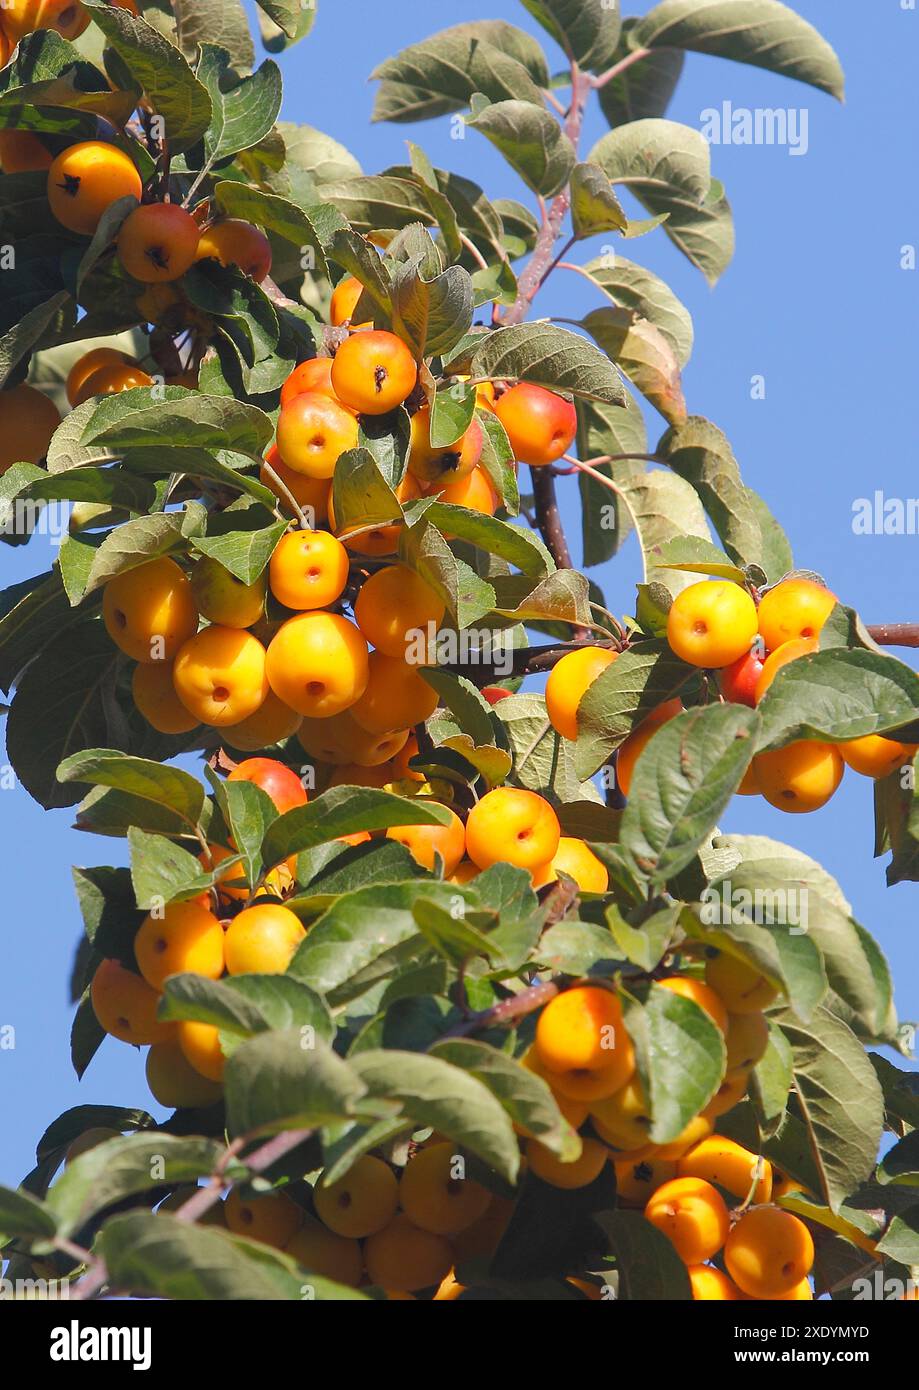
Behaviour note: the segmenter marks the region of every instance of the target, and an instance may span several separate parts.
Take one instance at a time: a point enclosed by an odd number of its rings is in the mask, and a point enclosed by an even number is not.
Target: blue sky
[[[854,536],[852,502],[877,490],[904,500],[915,494],[916,271],[901,269],[901,248],[919,240],[919,194],[911,158],[918,103],[912,67],[919,13],[896,0],[874,4],[869,24],[863,6],[831,0],[799,0],[796,8],[833,42],[847,72],[847,104],[755,69],[691,54],[670,117],[699,128],[705,110],[729,100],[734,106],[807,109],[809,149],[801,158],[775,146],[722,146],[712,149],[714,172],[725,184],[734,209],[739,247],[733,264],[713,292],[659,231],[627,247],[628,254],[665,278],[694,314],[697,347],[683,379],[691,412],[710,416],[729,436],[748,483],[764,495],[789,532],[797,564],[819,570],[838,594],[871,622],[919,620],[912,575],[917,536]],[[30,1169],[39,1134],[60,1111],[80,1103],[148,1105],[142,1055],[109,1039],[79,1084],[70,1069],[68,978],[80,921],[69,865],[124,862],[121,843],[76,834],[68,811],[46,812],[1,778],[0,831],[5,867],[0,1025],[14,1025],[15,1048],[0,1049],[0,1182],[15,1183]],[[370,173],[404,159],[406,138],[420,143],[435,163],[477,179],[491,196],[529,197],[490,146],[472,131],[456,141],[448,119],[411,127],[370,124],[373,67],[399,49],[463,18],[502,17],[540,34],[522,7],[510,0],[489,0],[467,12],[446,0],[379,6],[321,0],[313,35],[281,61],[288,87],[283,117],[323,128],[347,145]],[[901,1018],[919,1019],[919,978],[914,968],[915,890],[910,884],[886,889],[882,861],[872,860],[872,784],[850,772],[832,803],[816,816],[790,817],[753,798],[736,799],[722,828],[787,840],[813,856],[839,879],[860,920],[880,941],[893,969]],[[597,303],[580,277],[558,271],[537,300],[535,313],[575,318]],[[596,573],[613,611],[631,612],[640,568],[633,540],[616,560]],[[38,537],[26,548],[0,547],[0,586],[46,569],[52,558],[48,538]],[[563,509],[577,535],[575,479],[561,479]],[[607,129],[594,102],[585,130],[584,151]],[[751,379],[765,377],[766,399],[751,399]],[[585,262],[598,252],[589,242],[576,255]],[[655,418],[649,421],[652,442],[665,427]],[[553,67],[562,64],[547,38]]]

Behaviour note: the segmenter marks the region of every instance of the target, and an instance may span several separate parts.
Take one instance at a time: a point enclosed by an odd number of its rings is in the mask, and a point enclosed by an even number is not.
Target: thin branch
[[[465,234],[460,231],[459,238],[461,243],[475,260],[481,269],[485,270],[489,269],[488,263],[482,255],[472,240]]]
[[[600,89],[620,75],[637,62],[641,61],[652,54],[650,49],[641,48],[628,55],[602,74],[590,78],[591,86],[596,90]]]
[[[554,109],[557,113],[564,117],[567,115],[567,108],[556,98],[551,90],[547,89],[543,89],[543,95],[547,101]]]
[[[505,679],[543,672],[550,670],[569,652],[587,646],[618,652],[626,645],[625,641],[615,638],[602,638],[598,640],[579,638],[567,643],[558,643],[535,647],[516,648],[511,655],[511,671],[507,672],[503,662],[499,670],[494,663],[471,665],[460,663],[446,664],[441,668],[449,673],[463,676],[479,687],[487,686],[497,679]]]
[[[913,648],[919,647],[919,623],[889,623],[868,626],[867,630],[871,638],[880,645]]]
[[[249,1136],[243,1136],[230,1144],[217,1165],[208,1185],[197,1192],[177,1211],[175,1219],[191,1223],[217,1203],[225,1189],[232,1185],[223,1177],[227,1167],[249,1140]],[[301,1129],[280,1132],[243,1161],[250,1172],[260,1173],[265,1171],[311,1136],[314,1131]],[[110,1281],[105,1260],[93,1258],[92,1268],[78,1283],[70,1294],[72,1300],[89,1301]]]
[[[558,568],[571,569],[572,565],[570,553],[558,506],[553,475],[544,467],[532,467],[531,472],[533,487],[534,507],[538,528]]]
[[[545,281],[552,272],[552,271],[562,264],[563,258],[576,243],[578,238],[573,234],[561,249],[548,267],[543,278]]]
[[[548,210],[540,199],[541,227],[532,256],[519,280],[517,299],[501,320],[504,325],[518,324],[523,321],[535,296],[544,282],[554,258],[554,248],[570,203],[570,191],[567,184],[554,198]],[[572,100],[565,124],[565,133],[575,148],[579,145],[585,105],[591,86],[590,78],[572,64]]]
[[[559,993],[558,985],[549,982],[532,986],[488,1009],[477,1013],[457,1024],[443,1036],[448,1038],[466,1036],[473,1032],[513,1022],[541,1008]]]

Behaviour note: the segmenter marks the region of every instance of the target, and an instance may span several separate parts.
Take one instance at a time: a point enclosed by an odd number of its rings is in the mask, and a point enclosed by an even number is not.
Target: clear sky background
[[[736,107],[807,108],[810,146],[803,158],[777,147],[715,147],[712,163],[734,206],[738,243],[735,261],[713,292],[660,231],[629,245],[624,252],[665,278],[694,315],[697,345],[683,381],[690,410],[714,419],[731,441],[747,482],[767,499],[790,535],[797,564],[822,572],[833,589],[869,622],[919,620],[915,536],[854,536],[852,502],[877,490],[902,500],[919,494],[916,472],[916,271],[901,269],[902,247],[919,242],[919,191],[913,167],[919,100],[914,83],[919,13],[900,0],[875,0],[869,9],[857,0],[799,0],[795,7],[833,42],[847,73],[845,106],[805,86],[744,66],[691,54],[669,117],[699,128],[704,110],[728,100]],[[150,1107],[141,1053],[108,1039],[79,1084],[69,1064],[68,976],[81,925],[69,865],[126,862],[122,842],[77,834],[68,811],[45,812],[19,787],[0,792],[4,919],[0,950],[0,1024],[15,1026],[15,1049],[0,1051],[0,1182],[15,1185],[33,1164],[35,1143],[49,1121],[81,1102]],[[323,128],[349,147],[369,174],[404,159],[406,138],[419,142],[436,164],[477,179],[491,197],[530,195],[481,136],[452,140],[448,118],[411,127],[370,124],[373,67],[403,47],[464,18],[502,17],[544,37],[516,0],[485,0],[465,11],[450,0],[374,5],[362,0],[321,0],[313,35],[281,60],[287,89],[283,118]],[[784,839],[817,858],[841,883],[862,923],[878,938],[892,966],[901,1019],[919,1019],[919,973],[916,969],[916,887],[885,888],[883,861],[873,861],[872,784],[850,772],[830,806],[815,815],[791,817],[755,798],[734,799],[722,828]],[[582,278],[559,270],[536,301],[535,314],[576,318],[598,302]],[[595,573],[614,612],[632,612],[640,565],[634,538],[618,558]],[[0,587],[46,569],[53,558],[48,538],[38,537],[26,548],[0,547]],[[577,484],[560,479],[564,511],[577,538]],[[585,131],[585,153],[607,128],[594,99]],[[766,399],[751,399],[751,378],[765,377]],[[586,262],[605,238],[573,253]],[[666,426],[648,417],[652,444]],[[645,14],[652,6],[641,0],[626,11]],[[545,35],[554,68],[562,57]]]

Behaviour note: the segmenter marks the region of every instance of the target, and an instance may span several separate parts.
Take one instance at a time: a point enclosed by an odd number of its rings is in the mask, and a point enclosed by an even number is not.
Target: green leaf
[[[821,1007],[807,1025],[785,1012],[775,1018],[791,1044],[796,1092],[811,1151],[817,1165],[822,1193],[833,1211],[838,1212],[841,1205],[874,1170],[883,1124],[883,1096],[876,1075],[861,1045],[847,1026]]]
[[[71,299],[68,290],[60,290],[48,299],[31,309],[8,331],[0,337],[0,387],[5,383],[16,366],[43,336],[62,308]]]
[[[625,920],[618,905],[612,903],[606,910],[606,920],[614,940],[623,958],[647,972],[653,971],[660,961],[672,937],[680,912],[679,906],[663,909],[654,914],[639,927],[632,926]]]
[[[757,712],[737,705],[718,705],[686,711],[657,729],[636,764],[622,824],[622,842],[654,886],[662,888],[669,878],[687,865],[717,822],[740,783],[751,758],[759,725]]]
[[[827,984],[821,956],[816,944],[805,932],[790,930],[786,919],[798,914],[797,898],[791,907],[794,884],[784,880],[758,879],[749,907],[737,896],[733,879],[727,874],[724,879],[715,879],[703,893],[703,905],[700,914],[706,927],[694,928],[692,914],[685,914],[682,924],[687,933],[735,956],[756,969],[787,995],[798,1018],[807,1021],[812,1017],[814,1009],[826,996]],[[728,910],[721,911],[717,903],[726,894],[730,898]],[[766,904],[776,905],[770,913]]]
[[[191,1020],[210,1024],[225,1032],[244,1037],[253,1036],[267,1029],[267,1023],[261,1009],[238,985],[238,980],[269,980],[268,976],[237,976],[215,981],[193,973],[172,975],[164,984],[162,1000],[159,1007],[159,1015],[163,1021]]]
[[[203,809],[205,797],[204,789],[197,779],[181,769],[108,749],[96,748],[74,754],[61,762],[58,769],[58,776],[61,782],[113,787],[153,801],[174,811],[190,826],[196,825]]]
[[[694,335],[691,315],[667,284],[651,271],[617,254],[613,257],[599,257],[583,267],[584,272],[614,304],[634,312],[650,322],[661,332],[672,348],[680,367],[685,367],[691,355]]]
[[[738,584],[745,583],[745,571],[730,560],[728,555],[712,544],[697,537],[682,537],[666,542],[655,548],[654,555],[657,566],[663,569],[673,569],[726,579]]]
[[[638,643],[619,655],[590,685],[579,703],[577,712],[579,736],[576,747],[576,764],[579,774],[585,779],[593,775],[640,722],[657,707],[678,693],[690,675],[685,663],[675,657],[664,641]]]
[[[626,1301],[678,1301],[692,1299],[691,1287],[686,1268],[668,1237],[646,1220],[642,1212],[623,1210],[599,1212],[594,1220],[608,1238],[610,1251],[615,1256],[619,1279],[617,1298]]]
[[[271,974],[238,975],[215,981],[190,973],[170,977],[164,986],[164,997],[160,1007],[160,1018],[167,1020],[188,1019],[208,1023],[233,1036],[246,1038],[273,1029],[283,1030],[298,1027],[306,1037],[309,1028],[325,1042],[332,1043],[335,1035],[335,1025],[322,997],[303,983],[287,975]]]
[[[90,0],[86,7],[112,47],[126,66],[128,71],[143,89],[154,111],[164,118],[170,148],[177,153],[190,149],[207,132],[212,116],[211,100],[206,88],[197,79],[183,55],[154,28],[144,20],[133,17],[128,11]]]
[[[915,1186],[919,1185],[919,1132],[913,1130],[892,1147],[884,1156],[878,1168],[877,1179],[881,1184],[894,1183]]]
[[[619,374],[604,354],[584,337],[547,322],[537,322],[500,328],[482,335],[462,347],[460,353],[445,365],[445,371],[471,374],[478,379],[530,381],[556,391],[568,392],[575,397],[620,406],[625,404],[626,396]]]
[[[242,855],[243,875],[250,885],[254,885],[262,868],[261,846],[268,828],[278,817],[277,808],[269,795],[260,787],[245,780],[232,781],[221,779],[211,772],[209,778],[214,789],[215,798],[231,838],[229,842]]]
[[[668,216],[663,228],[669,237],[714,284],[733,255],[733,227],[730,211],[720,186],[711,177],[709,145],[697,130],[662,118],[634,121],[603,136],[587,157],[589,162],[599,164],[613,183],[626,185],[652,216]]]
[[[613,62],[620,33],[620,11],[619,0],[521,0],[526,9],[559,44],[570,59],[588,71],[600,72]]]
[[[509,1116],[495,1095],[474,1075],[437,1057],[395,1050],[362,1052],[353,1059],[352,1066],[374,1099],[400,1102],[403,1112],[419,1125],[430,1126],[454,1140],[486,1163],[510,1183],[515,1182],[519,1167],[519,1150]]]
[[[579,163],[572,169],[570,177],[570,205],[573,231],[578,240],[608,231],[624,231],[628,225],[628,218],[614,193],[608,177],[600,167],[587,163]]]
[[[277,1132],[287,1129],[308,1129],[351,1117],[357,1105],[368,1091],[357,1070],[342,1060],[318,1037],[297,1028],[264,1033],[239,1046],[228,1061],[224,1079],[228,1129],[232,1135]]]
[[[763,726],[760,747],[779,747],[798,739],[822,739],[841,742],[875,733],[887,734],[919,718],[919,678],[907,665],[892,657],[860,649],[833,648],[807,655],[783,667],[762,701]]]
[[[425,517],[445,535],[468,541],[488,554],[501,557],[527,575],[543,578],[553,571],[554,562],[538,537],[491,516],[453,504],[435,501],[425,510]]]
[[[481,577],[465,562],[454,555],[443,535],[427,518],[427,501],[422,512],[410,507],[399,538],[399,558],[411,568],[418,572],[443,600],[450,615],[459,629],[466,629],[496,608],[496,589]]]
[[[374,451],[364,446],[344,452],[337,461],[333,481],[333,505],[338,535],[358,536],[364,531],[388,525],[402,518],[403,512],[390,481],[386,478]]]
[[[680,424],[686,421],[686,405],[683,393],[679,363],[668,341],[656,326],[630,309],[609,307],[591,311],[580,323],[583,327],[654,407],[672,424]]]
[[[761,563],[763,536],[759,518],[755,512],[728,440],[718,428],[702,417],[693,416],[667,432],[658,446],[658,452],[676,472],[695,488],[729,554],[741,566]]]
[[[577,159],[575,149],[557,121],[543,106],[520,100],[497,101],[489,105],[472,100],[473,116],[467,119],[467,124],[479,131],[498,149],[531,190],[544,197],[552,197],[566,184]]]
[[[488,936],[467,922],[463,916],[458,916],[430,901],[421,900],[414,907],[413,916],[421,934],[434,950],[455,967],[461,967],[464,962],[478,958],[483,958],[493,964],[503,964],[500,952],[490,941]]]
[[[58,765],[77,750],[105,741],[109,732],[102,692],[111,687],[117,654],[101,624],[91,620],[68,628],[33,661],[19,681],[7,721],[6,735],[7,753],[21,783],[34,799],[47,809],[72,805],[84,795],[81,787],[62,786],[57,779]]]
[[[148,1297],[184,1301],[302,1301],[307,1293],[311,1300],[363,1300],[365,1295],[310,1273],[307,1283],[291,1258],[258,1242],[245,1241],[213,1227],[180,1221],[173,1216],[133,1211],[108,1220],[101,1236],[101,1250],[113,1283]]]
[[[622,454],[645,454],[649,451],[643,414],[632,396],[628,394],[624,406],[606,405],[580,400],[576,402],[578,420],[577,453],[582,460]],[[631,514],[618,495],[590,474],[578,472],[578,482],[581,502],[583,562],[585,568],[602,563],[618,552],[631,530]],[[639,459],[617,459],[615,463],[594,465],[596,470],[617,484],[641,475],[645,466]]]
[[[33,1238],[37,1239],[54,1238],[57,1230],[57,1224],[54,1214],[46,1205],[25,1193],[0,1186],[0,1233],[6,1237],[16,1237],[28,1240]]]
[[[355,887],[338,895],[314,924],[292,960],[288,973],[337,1002],[337,996],[356,997],[378,979],[385,979],[404,949],[428,955],[428,949],[419,932],[411,911],[419,896],[419,886],[416,881]],[[457,892],[455,885],[441,885],[432,880],[424,883],[424,896],[449,908]]]
[[[654,985],[642,1014],[646,1031],[647,1091],[653,1122],[649,1138],[656,1143],[672,1142],[713,1097],[724,1078],[725,1046],[720,1030],[698,1004]]]
[[[441,1040],[430,1050],[432,1055],[473,1075],[495,1095],[516,1127],[537,1138],[548,1148],[560,1156],[573,1153],[574,1146],[550,1088],[544,1080],[504,1053],[482,1042],[457,1038]]]
[[[224,180],[215,185],[214,196],[221,208],[228,216],[247,220],[300,248],[311,247],[315,256],[315,269],[320,273],[326,272],[325,249],[317,227],[309,213],[286,198],[257,189],[243,183]]]
[[[711,888],[713,902],[722,901],[725,916],[741,919],[774,921],[787,931],[790,926],[806,936],[820,951],[828,983],[836,996],[828,1005],[833,1012],[841,1013],[860,1036],[869,1040],[895,1034],[890,1019],[892,988],[888,967],[876,943],[853,918],[851,909],[833,878],[809,856],[791,847],[763,837],[729,836],[722,842],[725,848],[740,854],[740,862]],[[726,882],[728,902],[725,906],[722,882]]]
[[[146,511],[156,502],[156,489],[151,482],[133,476],[120,469],[83,468],[50,475],[43,469],[25,463],[12,465],[0,479],[0,524],[5,520],[8,507],[11,520],[15,515],[15,504],[27,501],[69,500],[107,503],[112,506],[135,511]]]
[[[542,792],[549,787],[560,800],[568,802],[586,796],[598,800],[597,792],[584,783],[574,765],[573,750],[570,742],[561,738],[548,721],[544,699],[535,693],[514,695],[501,701],[494,710],[504,727],[515,759],[514,773],[516,781],[526,788]]]
[[[425,279],[416,261],[411,261],[397,266],[393,269],[393,325],[399,335],[408,343],[417,358],[445,353],[456,345],[471,325],[473,312],[473,296],[471,278],[460,266],[453,265],[429,280]]]
[[[476,415],[483,432],[483,450],[480,465],[485,471],[509,515],[513,517],[519,513],[519,492],[512,450],[506,432],[498,419],[492,412],[479,410]]]
[[[136,827],[129,827],[127,836],[131,852],[133,883],[137,906],[144,910],[153,910],[175,901],[182,901],[199,894],[207,888],[212,877],[204,870],[195,856],[162,835],[150,834]],[[220,865],[220,874],[226,872],[227,860]]]
[[[52,638],[58,636],[66,622],[70,607],[58,573],[48,573],[6,589],[0,597],[3,613],[0,623],[0,689],[7,693],[27,663],[40,653]]]
[[[201,449],[194,448],[176,449],[161,446],[155,449],[144,447],[132,449],[124,467],[129,469],[129,478],[135,474],[160,478],[175,473],[187,477],[214,481],[225,487],[272,506],[276,500],[275,495],[261,483],[240,470],[252,467],[252,458],[223,451],[223,459]],[[69,486],[78,487],[80,477],[91,470],[83,468],[68,473],[75,481]]]
[[[282,31],[289,38],[294,39],[302,36],[301,27],[303,22],[302,17],[304,7],[301,0],[259,0],[259,7]],[[312,6],[307,8],[316,9]]]
[[[107,450],[119,451],[140,446],[159,446],[165,438],[170,446],[235,451],[260,460],[273,435],[272,421],[262,411],[251,405],[178,387],[134,388],[94,403],[81,442],[85,446],[103,445]]]
[[[401,228],[417,221],[429,226],[436,220],[429,210],[422,191],[414,179],[389,175],[359,176],[350,179],[328,183],[323,188],[323,197],[333,203],[336,209],[358,231],[367,232],[384,227]]]
[[[754,1098],[767,1124],[771,1126],[781,1122],[784,1117],[793,1080],[793,1062],[791,1048],[784,1034],[775,1024],[770,1024],[767,1050],[754,1069]]]
[[[118,575],[152,560],[167,555],[181,544],[189,521],[198,515],[190,512],[157,512],[148,516],[137,517],[110,531],[94,553],[82,593],[75,594],[77,603]]]
[[[234,67],[241,71],[249,71],[254,63],[255,52],[242,0],[174,0],[173,9],[176,20],[177,36],[180,47],[190,62],[196,58],[199,45],[211,44],[227,50]]]
[[[500,21],[481,21],[452,27],[406,49],[379,65],[370,76],[381,82],[375,101],[373,120],[403,122],[427,119],[465,109],[475,91],[494,101],[515,98],[538,105],[542,100],[539,86],[548,84],[548,75],[537,44],[515,27]],[[528,69],[527,58],[540,74],[535,79]],[[514,35],[519,50],[514,52]]]
[[[272,513],[265,505],[247,500],[244,505],[235,504],[222,512],[210,514],[208,520],[208,535],[194,537],[192,542],[194,550],[215,560],[245,585],[254,584],[265,570],[277,545],[288,529],[286,520],[277,521]]]
[[[436,803],[403,798],[381,790],[343,786],[329,790],[305,806],[297,807],[281,816],[269,827],[261,847],[265,864],[275,865],[293,854],[362,830],[378,830],[400,825],[445,825],[449,823],[448,811]]]
[[[356,158],[346,147],[329,135],[308,124],[297,124],[283,121],[278,123],[276,129],[283,139],[286,151],[288,174],[295,180],[300,170],[308,173],[313,183],[320,186],[326,183],[361,175],[361,168]]]
[[[662,584],[671,597],[695,581],[689,576],[658,568],[656,562],[658,547],[675,536],[694,537],[710,542],[711,536],[701,503],[694,489],[675,474],[658,469],[650,469],[636,478],[626,478],[620,482],[620,493],[635,526],[642,553],[645,584]]]
[[[129,1196],[163,1186],[195,1181],[212,1173],[223,1155],[223,1146],[212,1140],[200,1138],[178,1138],[160,1131],[110,1139],[84,1153],[69,1163],[48,1194],[48,1204],[58,1220],[61,1235],[76,1232],[97,1213]],[[237,1163],[232,1165],[236,1174],[244,1171]]]
[[[844,95],[844,75],[836,54],[815,28],[792,9],[776,0],[691,0],[663,0],[638,22],[631,39],[636,47],[666,47],[706,53],[757,66],[809,84],[842,100]]]
[[[252,76],[234,79],[230,52],[210,42],[204,42],[196,74],[210,95],[213,113],[209,128],[205,135],[204,144],[209,165],[258,144],[273,128],[280,110],[282,94],[282,79],[277,65],[271,60],[264,62]]]
[[[459,382],[445,389],[439,389],[435,394],[431,410],[430,429],[430,442],[433,448],[444,448],[460,440],[472,422],[476,411],[476,387]]]
[[[423,150],[412,142],[408,142],[409,155],[415,178],[431,213],[437,221],[443,240],[443,247],[448,263],[460,262],[463,254],[463,248],[455,210],[440,189],[436,172],[430,160]]]

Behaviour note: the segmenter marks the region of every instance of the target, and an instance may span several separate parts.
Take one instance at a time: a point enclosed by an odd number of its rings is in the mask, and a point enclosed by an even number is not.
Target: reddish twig
[[[447,1038],[466,1036],[473,1032],[509,1023],[541,1008],[560,992],[558,986],[550,981],[532,986],[488,1009],[477,1013],[457,1024],[443,1036]]]
[[[194,1193],[176,1213],[175,1220],[193,1222],[215,1205],[222,1195],[231,1185],[224,1176],[228,1166],[250,1139],[244,1135],[230,1144],[222,1156],[207,1186]],[[284,1131],[270,1139],[244,1161],[248,1170],[255,1173],[262,1173],[310,1137],[313,1131],[300,1129]],[[72,1300],[87,1301],[95,1296],[108,1282],[108,1270],[104,1260],[93,1257],[93,1264],[86,1276],[77,1284],[70,1296]]]
[[[891,623],[868,626],[867,630],[871,638],[880,645],[895,646],[914,648],[919,647],[919,623]]]
[[[628,55],[604,73],[591,78],[591,85],[595,90],[603,87],[620,75],[630,67],[650,55],[651,49],[641,48]]]

